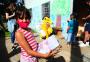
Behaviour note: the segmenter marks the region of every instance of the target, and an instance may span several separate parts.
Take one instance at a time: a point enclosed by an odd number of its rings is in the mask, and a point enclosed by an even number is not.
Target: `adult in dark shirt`
[[[85,26],[85,36],[84,41],[85,45],[87,41],[88,42],[90,38],[90,0],[87,0],[86,3],[89,7],[89,15],[82,19],[86,21]]]
[[[15,36],[14,27],[16,23],[15,15],[15,11],[16,7],[15,3],[12,2],[7,5],[5,16],[6,14],[6,19],[8,20],[7,25],[8,30],[10,33],[11,37],[12,47],[14,47]]]

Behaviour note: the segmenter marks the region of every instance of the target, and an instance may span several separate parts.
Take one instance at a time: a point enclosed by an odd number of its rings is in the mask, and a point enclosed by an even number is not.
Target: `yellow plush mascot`
[[[46,17],[44,17],[43,21],[42,19],[41,30],[41,35],[40,33],[41,38],[46,37],[47,39],[52,32],[53,31],[51,26],[52,22],[50,18]]]

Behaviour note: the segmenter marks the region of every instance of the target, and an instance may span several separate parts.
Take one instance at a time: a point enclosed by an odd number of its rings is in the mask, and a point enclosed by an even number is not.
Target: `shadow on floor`
[[[0,62],[10,62],[9,57],[8,59],[8,54],[7,49],[5,43],[6,42],[5,39],[5,32],[2,30],[0,30]]]
[[[71,57],[70,62],[83,62],[83,60],[80,48],[78,45],[79,44],[74,44],[76,45],[71,45]]]
[[[49,62],[66,62],[63,56],[61,56],[57,58],[50,58],[46,61]]]
[[[18,49],[15,49],[8,54],[8,56],[9,58],[15,55],[20,53],[20,48],[16,48]]]

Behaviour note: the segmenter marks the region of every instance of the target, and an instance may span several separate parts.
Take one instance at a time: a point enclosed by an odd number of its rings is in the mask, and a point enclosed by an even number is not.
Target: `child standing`
[[[20,27],[16,30],[15,35],[16,39],[19,44],[21,49],[20,62],[37,62],[37,57],[41,57],[46,58],[52,55],[53,53],[54,55],[53,51],[51,54],[50,52],[46,54],[44,54],[37,52],[38,45],[35,39],[31,30],[32,29],[28,29],[28,26],[30,22],[30,16],[27,9],[24,7],[19,8],[16,12],[17,22],[17,23],[19,26]]]
[[[14,45],[15,38],[14,25],[16,24],[15,13],[16,7],[15,3],[12,2],[7,4],[9,5],[7,6],[5,16],[6,14],[6,19],[8,20],[7,25],[8,30],[10,33],[11,38],[12,48],[16,47]]]
[[[70,16],[70,20],[68,22],[67,35],[68,33],[67,40],[68,41],[67,44],[77,43],[75,41],[75,37],[77,33],[78,29],[78,23],[76,19],[74,14],[71,14]]]

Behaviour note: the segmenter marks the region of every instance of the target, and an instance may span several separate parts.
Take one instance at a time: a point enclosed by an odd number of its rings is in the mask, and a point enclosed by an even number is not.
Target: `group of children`
[[[16,38],[16,40],[20,46],[21,50],[20,57],[20,62],[38,62],[37,58],[40,57],[47,58],[51,56],[54,56],[52,55],[57,53],[57,51],[52,51],[52,50],[46,53],[41,53],[37,51],[38,49],[38,45],[37,41],[36,41],[31,28],[28,28],[28,24],[29,25],[31,21],[30,22],[31,17],[29,11],[23,6],[21,6],[17,8],[16,7],[13,3],[10,3],[9,6],[8,5],[5,15],[6,13],[6,19],[8,20],[7,25],[8,23],[8,30],[10,31],[11,35],[11,40],[14,45],[14,41]],[[76,36],[78,31],[78,27],[79,25],[77,20],[75,14],[71,14],[70,16],[70,20],[68,20],[68,24],[67,33],[68,34],[67,41],[68,41],[67,44],[75,44],[76,42]],[[41,21],[43,21],[41,25],[41,32],[40,37],[45,40],[49,38],[53,31],[52,27],[51,26],[52,22],[50,18],[48,17],[43,17],[45,18]],[[17,26],[16,30],[15,28],[14,30],[15,26],[15,23]]]

